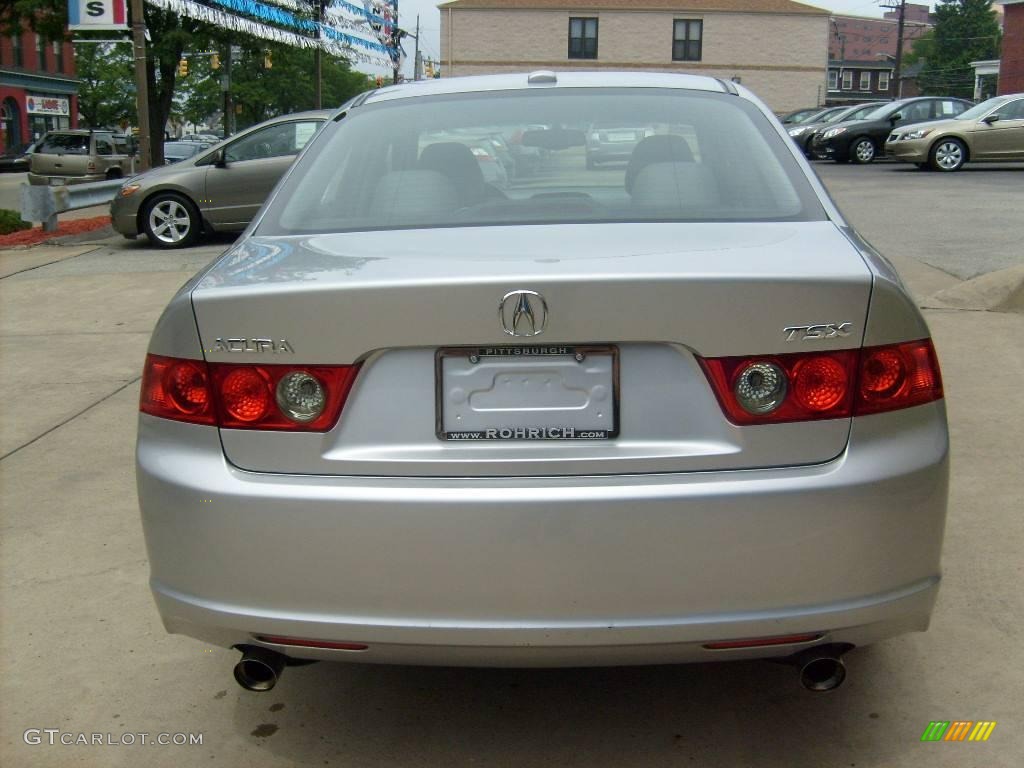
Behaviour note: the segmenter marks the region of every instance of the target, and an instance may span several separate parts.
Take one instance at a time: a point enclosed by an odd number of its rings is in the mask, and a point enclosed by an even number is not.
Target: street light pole
[[[315,76],[314,98],[315,108],[322,109],[322,47],[318,44],[314,52]],[[323,23],[325,10],[325,0],[315,0],[316,4],[317,38],[319,39],[321,35],[321,29],[320,25]]]
[[[140,170],[148,170],[152,165],[152,156],[146,58],[146,32],[143,8],[143,0],[131,0],[133,48],[133,58],[136,86],[136,99],[139,140]]]

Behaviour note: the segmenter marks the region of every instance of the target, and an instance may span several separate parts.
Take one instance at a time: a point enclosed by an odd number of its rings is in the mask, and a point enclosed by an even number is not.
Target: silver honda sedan
[[[318,660],[413,664],[528,666],[651,664],[774,657],[792,662],[809,690],[834,689],[845,677],[842,655],[855,647],[927,627],[937,592],[947,496],[947,428],[940,372],[928,328],[891,266],[849,227],[773,114],[745,88],[711,78],[666,73],[541,73],[440,80],[377,90],[347,103],[317,132],[239,241],[177,294],[156,326],[144,365],[137,453],[138,488],[156,601],[167,630],[242,652],[234,677],[249,690],[271,689],[289,661]],[[497,188],[486,181],[476,139],[496,133],[538,154],[537,172]],[[586,130],[596,122],[647,126],[625,163],[587,170]]]

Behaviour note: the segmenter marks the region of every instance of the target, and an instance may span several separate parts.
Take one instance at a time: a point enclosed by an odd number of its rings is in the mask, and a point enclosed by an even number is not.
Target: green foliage
[[[37,32],[47,40],[59,40],[64,38],[64,28],[68,18],[67,0],[5,0],[0,11],[0,35],[11,35],[27,29]]]
[[[77,75],[80,79],[78,104],[84,127],[118,127],[123,120],[132,125],[137,125],[136,97],[131,57],[132,49],[130,45],[76,44],[75,57]]]
[[[0,209],[0,235],[4,235],[23,230],[29,229],[33,226],[29,223],[21,220],[19,213],[12,210],[4,209]]]
[[[904,60],[907,65],[920,61],[926,62],[918,80],[924,94],[958,96],[968,98],[973,97],[974,75],[969,62],[999,58],[1001,34],[991,0],[942,0],[935,11],[936,23],[934,29],[915,42],[913,50]]]
[[[236,127],[240,129],[281,114],[311,109],[315,107],[315,55],[312,50],[248,39],[241,42],[242,54],[231,63],[231,92],[236,108]],[[212,70],[206,56],[190,60],[189,89],[182,105],[182,114],[189,122],[200,122],[223,107],[221,78],[224,73],[225,56],[221,56],[222,69]],[[366,75],[352,70],[347,62],[324,54],[322,58],[322,103],[325,108],[337,107],[353,96],[369,87]],[[268,55],[272,66],[265,67]]]

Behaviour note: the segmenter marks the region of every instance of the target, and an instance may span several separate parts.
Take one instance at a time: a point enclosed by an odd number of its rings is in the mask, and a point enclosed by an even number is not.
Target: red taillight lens
[[[857,350],[844,350],[826,354],[792,354],[758,357],[735,357],[700,359],[701,364],[726,415],[734,424],[747,425],[849,417],[852,411],[853,389],[851,385],[856,373]],[[744,394],[742,377],[754,366],[766,366],[782,371],[786,379],[786,386],[779,389],[783,394],[783,400],[769,412],[753,413],[743,407],[736,393]]]
[[[225,422],[237,422],[247,424],[261,420],[267,415],[272,403],[272,397],[268,378],[264,372],[257,368],[248,366],[235,368],[222,377],[218,383],[218,392]]]
[[[940,399],[943,395],[940,371],[932,343],[927,339],[907,343],[825,353],[807,353],[754,357],[700,358],[701,364],[727,417],[735,424],[748,425],[849,417],[904,408]],[[787,385],[775,388],[783,395],[780,404],[770,402],[771,410],[763,413],[752,412],[749,394],[750,385],[744,378],[752,371],[783,370]]]
[[[359,365],[322,366],[208,364],[200,360],[185,360],[148,355],[143,376],[140,410],[151,415],[177,420],[236,429],[307,431],[327,431],[336,424],[358,371]],[[300,405],[309,401],[300,399],[304,392],[312,392],[316,397],[315,410],[289,407],[290,400],[279,396],[278,383],[290,376],[282,390],[287,393],[289,383],[299,386]]]
[[[140,410],[148,414],[176,420],[202,424],[215,424],[215,418],[206,365],[204,361],[181,360],[153,355],[148,355],[146,361],[141,386]]]
[[[861,356],[860,377],[855,410],[856,415],[875,413],[909,407],[940,399],[943,395],[941,375],[934,347],[930,338],[912,342],[864,349]]]
[[[846,367],[832,357],[820,356],[813,356],[797,362],[793,368],[793,393],[800,406],[809,412],[818,413],[828,412],[835,408],[846,400],[850,391],[849,378]]]

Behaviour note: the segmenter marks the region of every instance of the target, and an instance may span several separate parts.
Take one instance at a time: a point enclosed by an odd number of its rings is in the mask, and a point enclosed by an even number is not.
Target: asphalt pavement
[[[320,664],[287,670],[275,691],[263,695],[241,691],[230,676],[237,653],[164,633],[147,589],[148,568],[135,497],[133,459],[139,372],[152,325],[176,287],[230,244],[227,238],[176,253],[151,249],[141,240],[0,252],[0,699],[0,765],[5,766],[461,766],[778,766],[782,767],[1019,766],[1024,752],[1024,597],[1021,593],[1024,479],[1020,458],[1023,313],[984,311],[987,294],[969,290],[976,280],[1010,284],[1024,261],[1024,168],[979,170],[944,176],[885,166],[816,166],[851,222],[895,262],[926,312],[943,366],[953,445],[951,503],[944,555],[945,578],[931,629],[850,653],[847,683],[830,695],[803,692],[792,668],[764,662],[585,670],[485,670]],[[921,743],[921,734],[932,720],[992,720],[999,723],[986,743]],[[160,733],[201,735],[202,745],[149,745]],[[60,744],[61,734],[84,734],[135,744]],[[955,309],[940,297],[951,291],[977,299]]]

